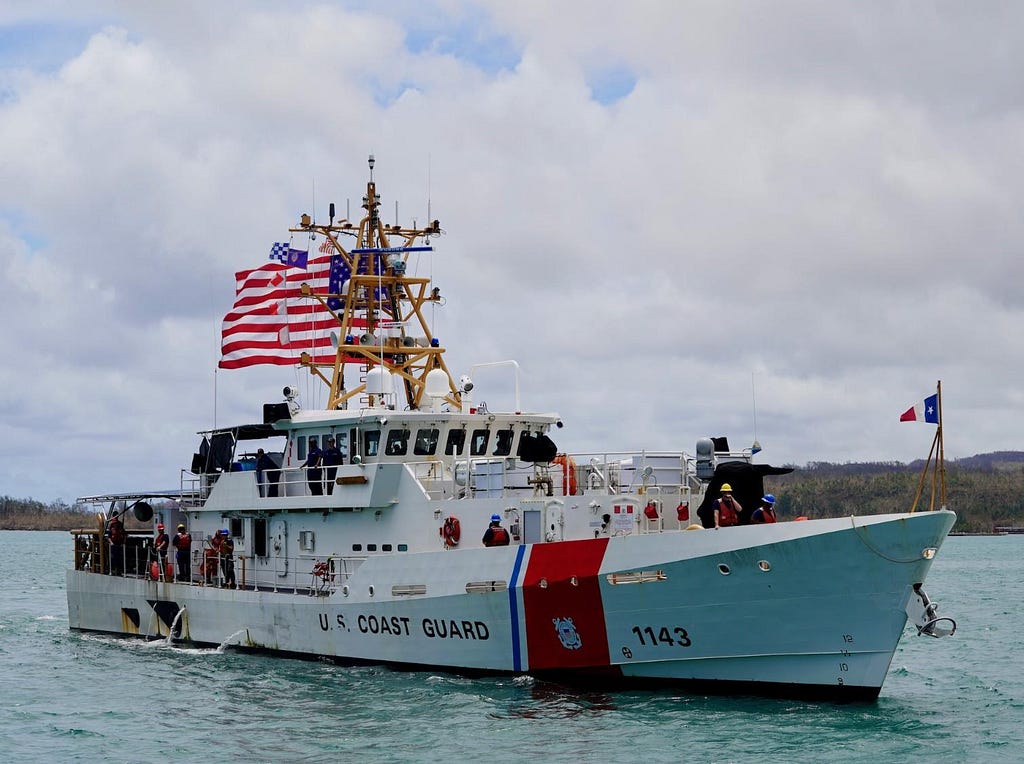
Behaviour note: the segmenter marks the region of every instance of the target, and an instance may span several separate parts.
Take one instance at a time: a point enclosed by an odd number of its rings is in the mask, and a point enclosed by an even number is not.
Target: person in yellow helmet
[[[721,496],[713,502],[714,524],[715,528],[735,526],[739,524],[740,513],[743,507],[733,498],[731,485],[725,482],[721,488]]]

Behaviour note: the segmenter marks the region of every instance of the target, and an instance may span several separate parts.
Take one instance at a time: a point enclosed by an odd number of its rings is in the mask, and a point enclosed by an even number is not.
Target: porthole
[[[771,564],[766,560],[759,560],[758,565],[759,569],[764,572],[769,572],[771,569]]]
[[[727,564],[721,563],[718,566],[719,572],[723,575],[729,575],[731,572],[730,568]]]
[[[341,590],[344,597],[348,597],[349,595],[349,586],[344,584]]]
[[[545,589],[548,587],[548,583],[546,578],[541,578],[538,583],[539,587],[543,589]]]
[[[368,593],[370,597],[374,597],[374,587],[375,586],[371,585],[368,588]]]

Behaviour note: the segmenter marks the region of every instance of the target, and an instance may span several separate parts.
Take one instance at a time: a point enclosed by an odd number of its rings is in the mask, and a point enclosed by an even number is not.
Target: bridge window
[[[388,433],[387,443],[385,453],[388,456],[401,456],[407,454],[407,448],[410,431],[407,429],[391,429]]]
[[[369,457],[373,457],[377,456],[379,447],[380,434],[380,430],[372,430],[364,432],[364,456]]]
[[[474,456],[486,455],[487,446],[489,439],[490,431],[486,429],[478,429],[473,431],[471,439],[471,447],[470,454]]]
[[[501,456],[507,456],[511,453],[514,436],[513,428],[508,428],[510,429],[497,431],[496,436],[495,449],[492,455]]]
[[[445,455],[462,455],[464,449],[466,432],[461,429],[449,430],[446,442],[445,451]]]
[[[417,431],[414,447],[414,455],[433,455],[436,451],[438,442],[439,432],[438,428],[422,428]]]

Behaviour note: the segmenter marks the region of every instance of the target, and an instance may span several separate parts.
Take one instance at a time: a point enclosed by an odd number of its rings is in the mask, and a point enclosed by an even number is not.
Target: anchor
[[[955,633],[957,626],[956,621],[950,617],[941,617],[937,615],[938,605],[932,602],[919,583],[913,585],[913,593],[907,603],[905,610],[909,618],[915,625],[918,635],[925,635],[937,638],[951,636]]]

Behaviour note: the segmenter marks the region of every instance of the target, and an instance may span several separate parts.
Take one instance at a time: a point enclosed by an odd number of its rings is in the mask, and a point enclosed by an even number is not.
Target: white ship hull
[[[173,625],[176,638],[200,644],[223,644],[307,656],[465,671],[526,673],[578,681],[669,683],[718,691],[857,699],[877,696],[907,621],[906,606],[925,574],[956,516],[942,512],[794,522],[706,531],[682,531],[548,543],[369,557],[342,587],[320,593],[310,589],[223,589],[69,570],[66,578],[71,628],[154,638],[167,637]]]

